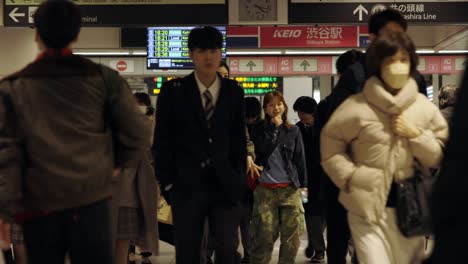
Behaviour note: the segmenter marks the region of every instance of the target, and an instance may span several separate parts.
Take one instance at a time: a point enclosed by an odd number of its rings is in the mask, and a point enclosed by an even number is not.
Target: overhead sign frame
[[[73,0],[79,7],[82,14],[82,25],[90,27],[96,26],[103,27],[120,27],[124,26],[131,27],[151,26],[158,25],[162,26],[183,25],[226,25],[228,22],[228,13],[226,0],[200,0],[195,4],[189,0]],[[33,15],[38,5],[45,0],[3,0],[4,26],[11,27],[30,27],[33,23]]]
[[[336,2],[332,1],[322,2],[306,0],[290,0],[288,9],[289,11],[289,24],[307,24],[311,23],[330,24],[352,24],[367,23],[369,17],[375,13],[390,8],[394,9],[400,12],[409,23],[416,24],[420,23],[429,24],[468,24],[468,14],[467,16],[468,5],[468,1],[436,2],[388,2],[384,1],[380,2],[362,2],[358,1],[352,2]]]

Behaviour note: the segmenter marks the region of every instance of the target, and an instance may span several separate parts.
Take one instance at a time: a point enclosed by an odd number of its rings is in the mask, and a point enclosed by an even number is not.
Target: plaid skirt
[[[129,240],[134,241],[138,239],[140,232],[140,222],[139,211],[137,208],[123,207],[119,207],[118,210],[117,227],[117,231],[116,238],[122,240]]]
[[[11,240],[14,245],[20,245],[24,244],[24,240],[23,229],[21,225],[17,224],[12,224],[11,227]]]

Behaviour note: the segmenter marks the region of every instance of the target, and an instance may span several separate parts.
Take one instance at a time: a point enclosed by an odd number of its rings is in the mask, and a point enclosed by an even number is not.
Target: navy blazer
[[[200,92],[195,79],[194,72],[186,77],[172,80],[163,84],[157,101],[155,139],[153,150],[156,174],[163,187],[172,184],[179,191],[191,193],[196,191],[206,176],[207,168],[213,168],[215,172],[215,181],[218,186],[219,193],[223,194],[220,199],[228,203],[237,203],[240,199],[246,184],[245,168],[246,160],[246,148],[243,91],[234,80],[222,78],[220,90],[212,122],[212,129],[208,128],[203,109]]]

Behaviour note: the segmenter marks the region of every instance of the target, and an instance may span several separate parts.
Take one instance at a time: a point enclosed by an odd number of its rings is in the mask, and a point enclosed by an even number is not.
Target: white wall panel
[[[38,53],[38,49],[34,40],[34,30],[27,28],[10,28],[0,27],[0,77],[8,75],[19,70],[35,59]]]
[[[312,96],[312,77],[284,77],[283,82],[283,91],[285,100],[289,108],[288,119],[295,124],[299,120],[297,115],[292,108],[295,101],[301,96]]]
[[[92,28],[86,27],[88,28],[82,28],[77,42],[73,46],[74,48],[85,49],[116,49],[120,48],[120,28]]]

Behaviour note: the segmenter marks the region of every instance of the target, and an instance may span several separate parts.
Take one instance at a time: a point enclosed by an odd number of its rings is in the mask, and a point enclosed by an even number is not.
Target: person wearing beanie
[[[439,110],[440,108],[442,114],[449,124],[451,123],[450,121],[453,114],[454,108],[456,104],[458,96],[458,86],[454,84],[446,84],[440,89],[438,97],[439,105]]]

